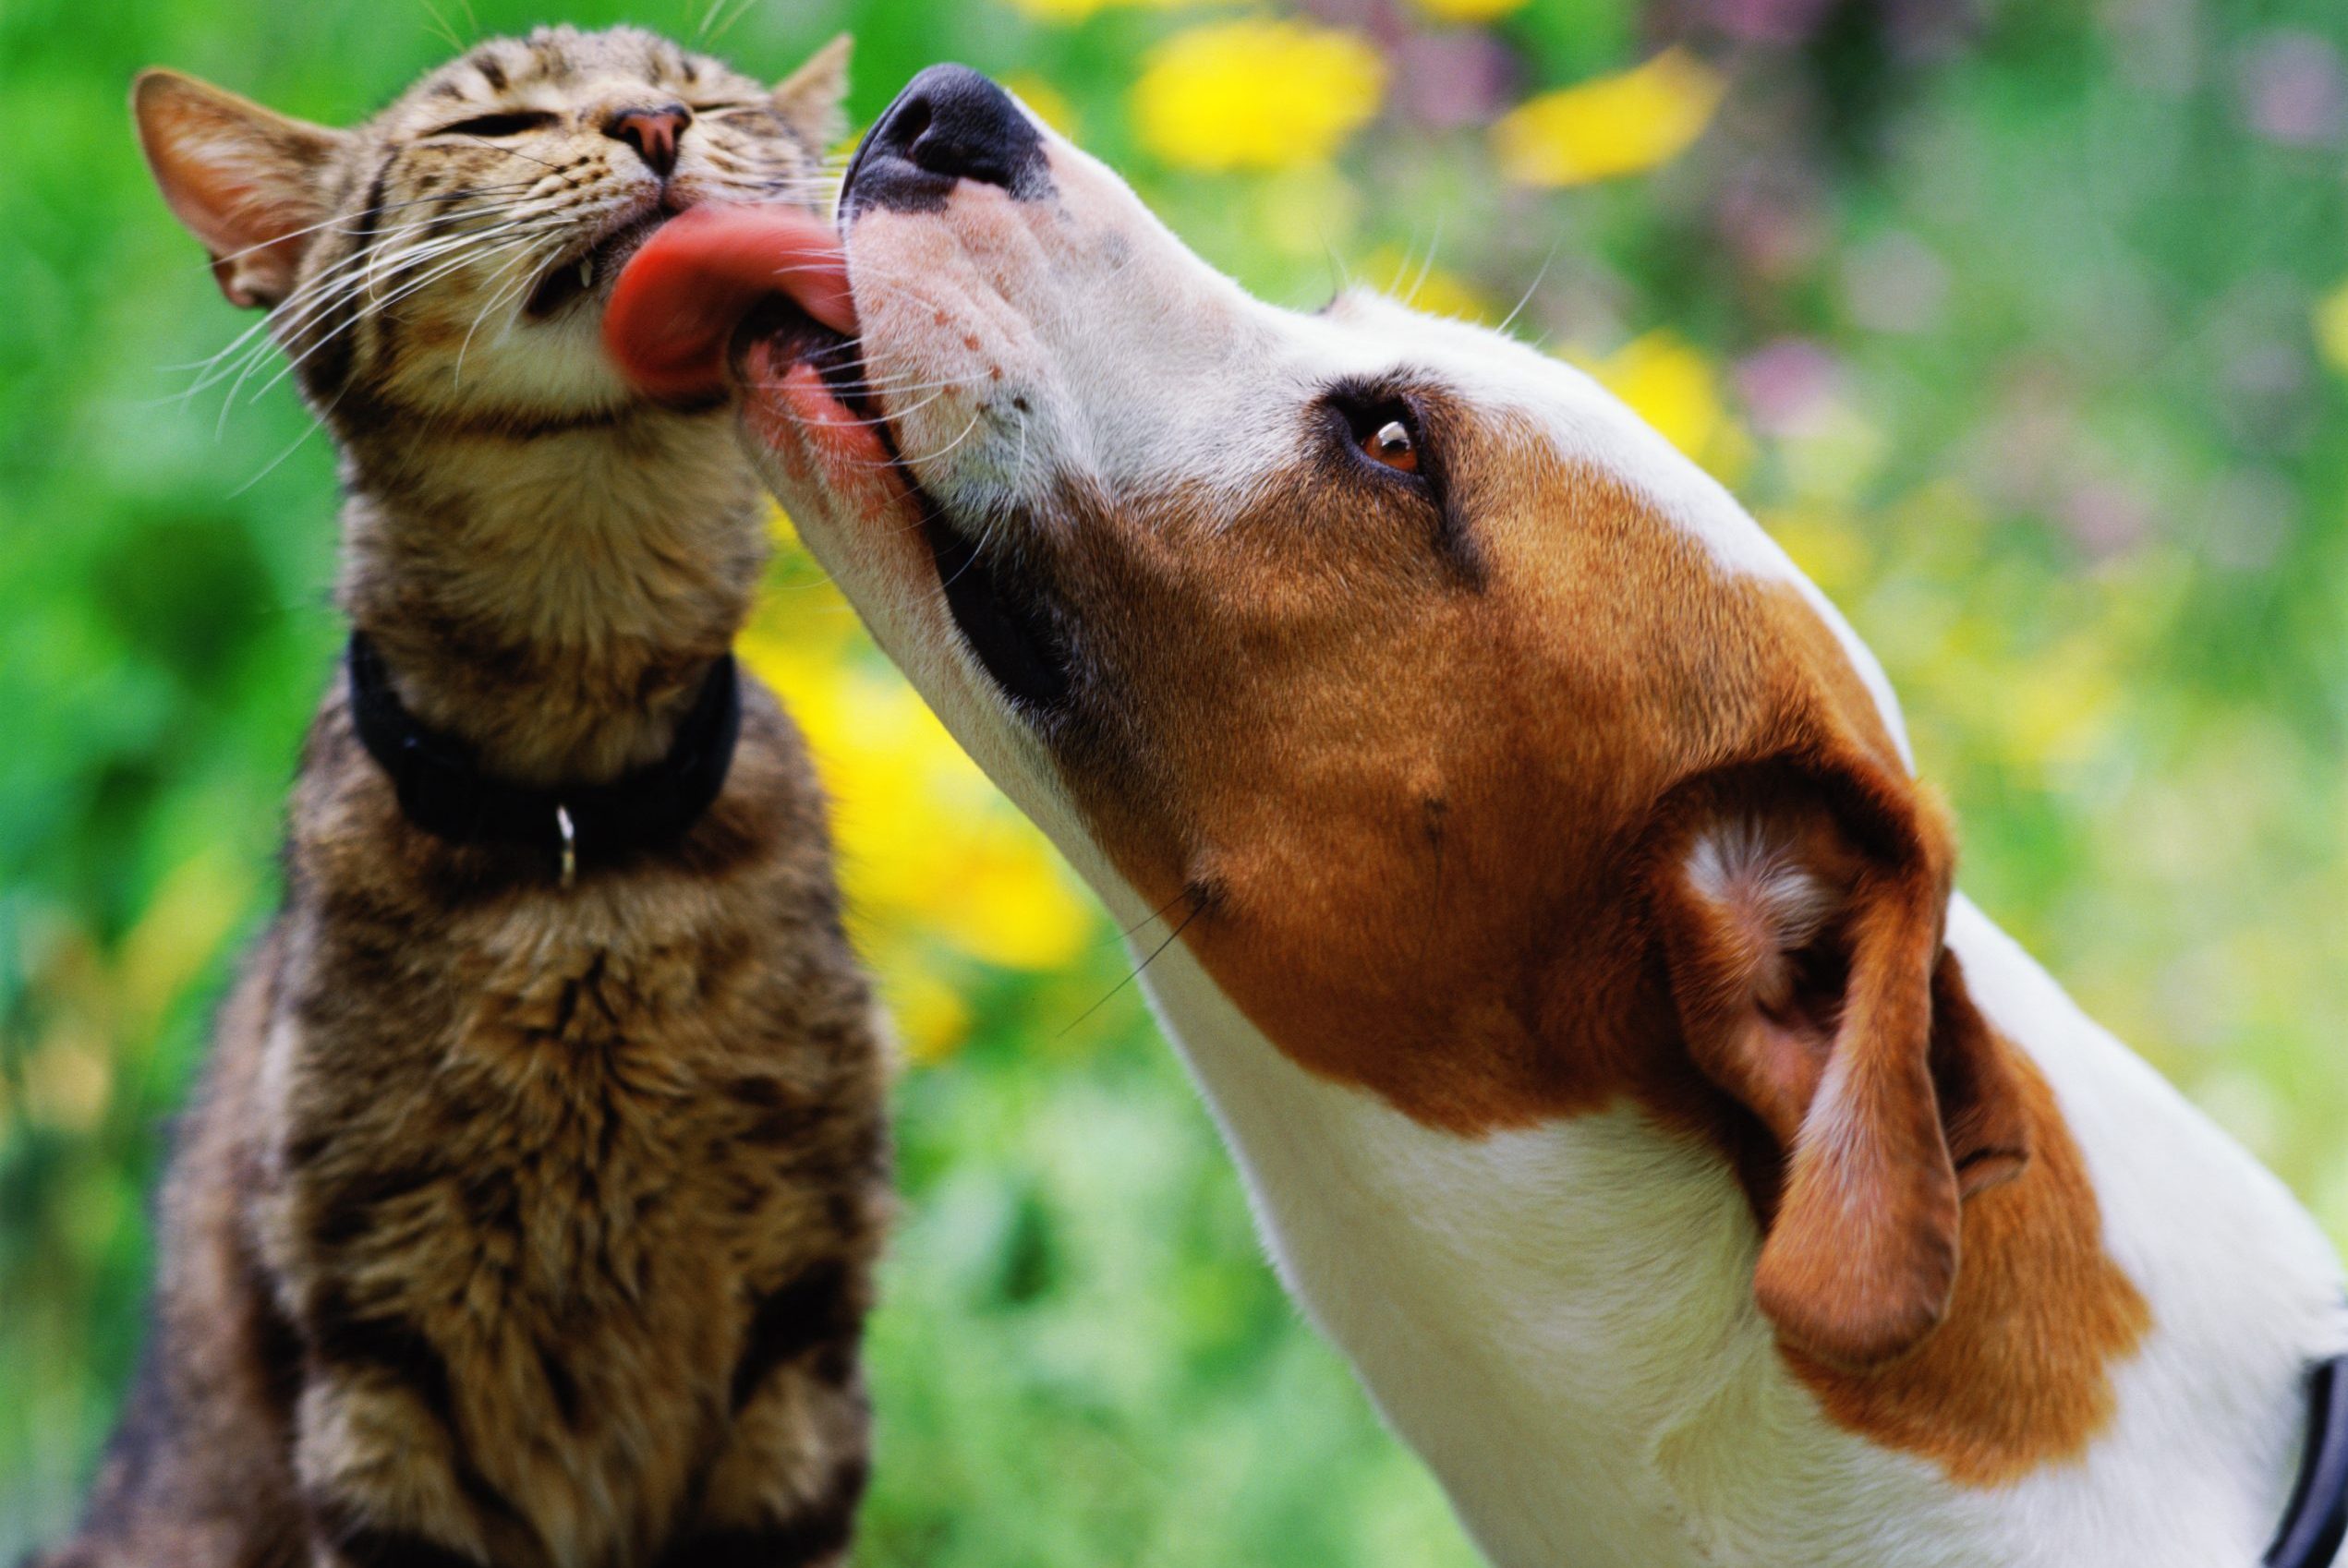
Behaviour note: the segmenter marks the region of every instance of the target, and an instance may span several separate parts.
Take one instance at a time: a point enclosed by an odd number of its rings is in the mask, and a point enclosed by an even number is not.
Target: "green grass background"
[[[1663,172],[1550,196],[1502,187],[1478,128],[1436,129],[1396,107],[1329,169],[1216,175],[1163,166],[1134,143],[1124,98],[1152,42],[1231,7],[1120,10],[1059,26],[975,0],[758,0],[732,16],[715,49],[774,75],[838,28],[857,32],[860,123],[923,63],[950,57],[1052,83],[1099,150],[1208,258],[1270,296],[1309,306],[1371,257],[1425,259],[1506,307],[1539,279],[1516,331],[1593,356],[1661,327],[1693,347],[1749,446],[1738,486],[1848,610],[1905,693],[1922,765],[1960,813],[1968,887],[2112,1023],[2283,1174],[2337,1236],[2348,1236],[2348,440],[2342,362],[2318,326],[2348,269],[2348,166],[2335,96],[2348,19],[2323,0],[1979,0],[1968,7],[1789,3],[1776,42],[1722,21],[1767,6],[1539,0],[1467,38],[1511,95],[1628,66],[1660,41],[1687,34],[1731,70],[1730,98],[1703,142]],[[149,187],[128,136],[123,92],[136,66],[166,61],[322,121],[371,110],[450,47],[421,0],[226,6],[212,0],[0,0],[0,93],[13,133],[0,162],[0,1560],[67,1521],[136,1348],[151,1258],[145,1193],[235,949],[273,899],[272,848],[297,736],[333,659],[332,454],[284,386],[246,406],[171,397],[241,325]],[[905,1208],[873,1338],[881,1454],[860,1562],[954,1568],[1228,1563],[1430,1565],[1470,1561],[1440,1501],[1270,1280],[1214,1133],[1129,989],[1070,1027],[1122,973],[1106,944],[1071,973],[978,975],[969,1043],[907,1079],[899,1100]],[[704,9],[684,0],[446,0],[455,32],[630,18],[689,37]],[[1407,12],[1375,0],[1330,0],[1419,78]]]

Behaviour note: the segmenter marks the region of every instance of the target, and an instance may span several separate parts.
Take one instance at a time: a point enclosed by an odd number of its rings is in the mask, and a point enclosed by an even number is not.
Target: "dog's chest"
[[[1283,1280],[1349,1358],[1398,1435],[1425,1459],[1496,1568],[1989,1568],[2248,1562],[2280,1514],[2306,1364],[2342,1342],[2337,1269],[2323,1240],[2279,1187],[2075,1007],[2012,943],[1959,899],[1950,931],[1994,1024],[2033,1050],[2098,1180],[2107,1243],[2151,1303],[2156,1329],[2140,1353],[2112,1368],[2115,1414],[2087,1451],[1993,1487],[1961,1485],[1929,1460],[1837,1426],[1786,1367],[1751,1297],[1757,1227],[1723,1162],[1623,1108],[1473,1140],[1423,1128],[1365,1092],[1314,1079],[1282,1057],[1178,946],[1147,969],[1143,984],[1222,1125]]]
[[[1860,1521],[1906,1517],[1958,1556],[1923,1547],[1914,1563],[1961,1563],[1967,1503],[1926,1466],[1834,1429],[1779,1361],[1749,1292],[1757,1232],[1723,1164],[1626,1108],[1470,1140],[1423,1128],[1363,1092],[1313,1079],[1280,1057],[1188,961],[1151,967],[1152,998],[1224,1126],[1283,1281],[1349,1360],[1388,1422],[1436,1473],[1481,1549],[1499,1568],[1685,1567],[1769,1562],[1794,1541],[1805,1564],[1881,1562],[1883,1539]]]

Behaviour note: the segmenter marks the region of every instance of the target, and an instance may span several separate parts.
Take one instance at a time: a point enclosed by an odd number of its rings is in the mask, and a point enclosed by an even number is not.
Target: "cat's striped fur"
[[[453,847],[414,828],[354,734],[338,679],[311,729],[291,808],[286,904],[233,994],[161,1200],[163,1263],[150,1353],[78,1535],[52,1561],[74,1568],[603,1568],[829,1564],[842,1560],[866,1470],[867,1417],[856,1348],[888,1197],[883,1059],[865,983],[842,936],[820,801],[799,737],[771,697],[747,678],[743,738],[722,795],[675,851],[587,867],[568,891],[536,850]],[[745,615],[764,555],[762,506],[722,409],[660,408],[633,396],[604,363],[596,332],[611,273],[654,223],[696,200],[817,200],[845,69],[839,46],[773,90],[647,32],[553,30],[478,45],[353,131],[302,125],[181,77],[151,73],[135,94],[142,138],[168,200],[211,252],[228,296],[256,306],[344,452],[344,609],[381,650],[407,708],[475,746],[485,770],[523,784],[598,780],[655,757]],[[683,112],[672,166],[612,127],[630,109]]]

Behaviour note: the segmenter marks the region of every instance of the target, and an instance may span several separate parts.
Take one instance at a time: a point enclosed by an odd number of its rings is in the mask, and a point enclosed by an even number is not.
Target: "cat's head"
[[[392,418],[545,428],[599,421],[635,398],[605,358],[597,329],[619,266],[670,215],[704,201],[820,203],[823,148],[841,134],[848,40],[836,40],[779,86],[770,87],[647,31],[623,28],[592,33],[559,27],[487,42],[428,75],[374,117],[345,130],[296,120],[180,73],[151,69],[137,79],[132,103],[142,147],[169,208],[212,254],[213,273],[231,303],[264,309],[309,397],[338,422]]]

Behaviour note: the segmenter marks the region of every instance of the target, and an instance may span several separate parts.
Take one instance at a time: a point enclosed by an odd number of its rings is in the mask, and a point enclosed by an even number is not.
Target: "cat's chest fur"
[[[312,1241],[330,1248],[406,1256],[426,1246],[445,1250],[485,1311],[530,1303],[631,1317],[680,1286],[661,1272],[709,1272],[710,1249],[739,1269],[755,1261],[767,1191],[720,1192],[729,1167],[759,1164],[750,1147],[773,1144],[797,1094],[757,1048],[761,1031],[697,1016],[706,1001],[734,1002],[724,954],[658,935],[573,930],[551,900],[533,900],[442,948],[419,940],[402,959],[403,976],[371,997],[338,965],[326,968],[303,1003],[344,1014],[332,1032],[306,1028],[299,1007],[281,1020],[291,1077],[279,1105],[277,1169]],[[370,999],[386,1005],[356,1028],[348,1013]],[[403,1067],[378,1077],[369,1057]]]
[[[294,896],[260,1073],[259,1234],[290,1315],[336,1376],[303,1417],[337,1465],[369,1464],[369,1431],[442,1431],[465,1456],[452,1471],[513,1511],[555,1562],[592,1562],[663,1538],[703,1492],[738,1405],[778,1360],[826,1355],[825,1333],[852,1336],[862,1255],[881,1214],[885,1151],[864,989],[844,956],[811,790],[739,791],[712,813],[720,852],[705,863],[621,868],[563,892],[549,875],[492,866],[471,883],[437,845],[404,856],[377,777],[357,764],[339,786],[297,796]],[[754,713],[738,773],[800,772],[762,739],[780,718]],[[790,1303],[783,1344],[761,1343],[762,1308]]]

